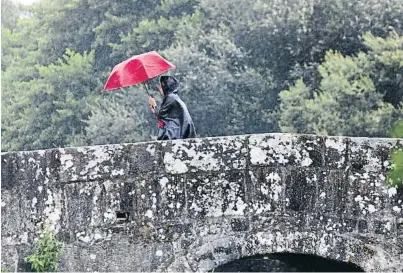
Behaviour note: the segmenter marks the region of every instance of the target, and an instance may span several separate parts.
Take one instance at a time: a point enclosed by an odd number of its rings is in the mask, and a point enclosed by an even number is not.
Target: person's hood
[[[164,95],[165,96],[171,93],[177,93],[179,86],[179,82],[175,77],[171,76],[161,76],[160,79],[161,86],[163,91]]]

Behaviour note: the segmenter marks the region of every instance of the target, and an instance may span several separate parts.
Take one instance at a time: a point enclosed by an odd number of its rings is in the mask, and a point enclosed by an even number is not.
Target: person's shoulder
[[[167,104],[170,103],[168,104],[176,103],[180,101],[180,98],[176,95],[172,93],[169,94],[164,97],[163,104]]]
[[[167,98],[174,100],[178,100],[181,98],[177,95],[179,94],[173,93],[171,93],[167,95]]]

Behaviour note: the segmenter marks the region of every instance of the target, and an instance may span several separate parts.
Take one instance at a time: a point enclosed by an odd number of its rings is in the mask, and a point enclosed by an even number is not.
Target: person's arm
[[[158,119],[165,119],[175,106],[176,102],[175,100],[169,97],[166,98],[161,105],[161,107],[158,107],[156,104],[155,99],[150,97],[149,99],[150,107],[152,111],[156,115]]]

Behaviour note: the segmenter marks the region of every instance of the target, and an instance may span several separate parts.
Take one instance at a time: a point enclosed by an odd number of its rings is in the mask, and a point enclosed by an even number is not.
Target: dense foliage
[[[133,55],[155,50],[177,65],[177,71],[170,72],[182,81],[181,95],[190,108],[199,136],[209,136],[274,132],[291,132],[355,136],[392,137],[392,124],[402,119],[403,79],[403,2],[399,0],[271,0],[123,0],[117,1],[95,0],[43,0],[31,6],[19,6],[11,0],[2,0],[2,61],[1,65],[2,89],[2,151],[27,150],[82,145],[143,141],[152,139],[156,129],[156,123],[147,106],[147,96],[140,85],[117,91],[107,92],[102,91],[109,73],[114,65]],[[150,86],[157,95],[154,81]]]

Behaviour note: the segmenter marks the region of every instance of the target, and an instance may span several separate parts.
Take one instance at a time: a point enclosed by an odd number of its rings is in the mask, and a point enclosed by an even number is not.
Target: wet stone
[[[374,233],[377,234],[381,234],[385,235],[394,234],[396,231],[396,225],[394,221],[390,220],[374,220],[372,223],[372,228]]]
[[[167,142],[163,149],[163,161],[165,172],[173,174],[181,174],[199,172],[224,171],[233,170],[241,170],[246,167],[247,153],[246,141],[240,137],[223,137],[219,138],[190,139],[186,142],[177,141]]]
[[[232,230],[237,232],[240,231],[247,231],[249,228],[249,224],[247,220],[243,219],[233,219],[232,218],[231,223]]]
[[[297,167],[301,166],[302,167],[320,167],[324,165],[325,138],[320,136],[310,135],[302,135],[297,138],[293,140],[293,145],[294,149],[298,151],[299,155],[296,156],[297,158],[295,166]]]
[[[317,196],[316,195],[316,191],[317,175],[315,170],[297,169],[298,170],[288,172],[286,180],[285,197],[288,202],[287,209],[295,211],[311,211],[314,209]]]
[[[300,248],[302,253],[316,253],[316,250],[315,250],[317,243],[318,237],[315,235],[311,233],[307,233],[304,237],[300,239],[299,243],[301,247]]]
[[[325,166],[330,169],[345,169],[345,167],[347,163],[347,146],[348,140],[347,138],[337,137],[326,137],[324,141],[325,151],[324,155],[325,161]]]
[[[342,227],[341,231],[344,232],[353,232],[357,230],[358,226],[358,221],[356,219],[352,218],[345,218],[341,220]]]
[[[213,252],[216,253],[223,253],[229,255],[227,254],[232,254],[232,253],[237,250],[232,249],[234,248],[228,247],[218,247],[214,248]]]
[[[252,166],[279,167],[279,166],[296,165],[298,164],[298,158],[301,157],[298,152],[293,145],[293,141],[295,141],[295,136],[279,134],[273,134],[271,135],[253,135],[249,137],[250,162]]]
[[[51,222],[57,237],[67,247],[60,267],[64,271],[206,271],[224,263],[251,254],[283,251],[310,253],[345,261],[350,260],[364,267],[368,271],[397,271],[401,266],[401,243],[403,236],[403,191],[388,184],[387,175],[390,165],[389,153],[393,149],[401,147],[402,140],[349,138],[282,134],[227,137],[72,148],[2,154],[2,239],[2,262],[11,269],[22,268],[22,258],[30,254],[32,244],[39,231],[37,224],[45,220]],[[371,251],[365,252],[364,245]]]
[[[353,171],[365,171],[386,172],[390,163],[390,154],[393,148],[398,144],[395,139],[381,139],[383,141],[366,138],[359,138],[352,141],[350,140],[348,143],[348,166],[350,166]]]
[[[190,240],[186,239],[182,239],[180,242],[182,250],[183,249],[188,249],[189,247],[192,243]]]
[[[403,218],[399,218],[398,217],[396,226],[397,230],[397,233],[399,237],[403,237]]]
[[[23,152],[19,152],[1,153],[1,159],[2,163],[1,166],[2,170],[1,174],[2,180],[2,188],[7,189],[18,185],[22,181],[30,181],[33,185],[38,183],[51,185],[59,181],[60,159],[60,155],[57,149],[53,150],[47,150]]]
[[[245,197],[244,174],[236,171],[231,172],[211,174],[201,174],[194,178],[186,180],[186,187],[188,199],[188,212],[189,217],[194,218],[214,217],[234,215],[244,215],[244,211],[247,207]]]
[[[368,224],[366,220],[359,220],[358,223],[358,232],[363,233],[367,233],[368,231]]]
[[[153,249],[153,253],[151,257],[151,266],[150,271],[153,272],[157,269],[162,267],[166,267],[174,261],[174,257],[172,245],[170,244],[159,244],[161,245],[156,245]]]
[[[247,180],[249,185],[248,193],[251,197],[249,202],[249,206],[253,209],[252,215],[256,215],[268,212],[279,211],[284,211],[286,203],[286,199],[284,198],[285,190],[285,185],[286,177],[287,173],[285,169],[279,168],[252,168],[249,172],[249,176]]]
[[[157,209],[158,221],[161,222],[167,220],[175,219],[186,218],[187,212],[185,197],[185,186],[186,180],[178,176],[167,175],[165,176],[160,176],[158,177],[157,200]]]
[[[348,196],[348,191],[351,186],[349,183],[346,183],[346,175],[345,171],[339,170],[325,170],[327,171],[317,172],[317,197],[315,207],[315,211],[319,213],[334,213],[342,215],[348,212],[346,207]]]
[[[214,256],[212,252],[209,252],[205,253],[199,256],[201,257],[195,260],[199,262],[202,260],[214,260]]]
[[[349,187],[346,205],[346,213],[349,215],[353,215],[359,217],[366,215],[382,214],[382,210],[390,208],[389,201],[388,202],[389,196],[385,180],[385,176],[375,172],[361,172],[349,171],[347,174]]]

